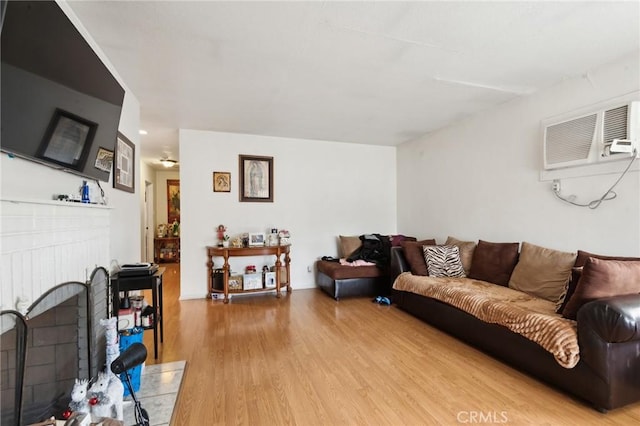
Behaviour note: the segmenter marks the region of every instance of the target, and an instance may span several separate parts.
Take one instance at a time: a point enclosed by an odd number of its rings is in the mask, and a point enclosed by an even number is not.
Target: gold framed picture
[[[231,172],[213,172],[213,192],[231,192]]]
[[[167,213],[168,223],[170,224],[176,221],[180,223],[180,179],[167,179]]]

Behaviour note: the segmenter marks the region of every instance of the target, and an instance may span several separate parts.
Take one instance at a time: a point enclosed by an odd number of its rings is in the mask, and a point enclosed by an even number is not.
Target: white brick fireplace
[[[3,309],[16,309],[17,298],[26,298],[26,308],[46,291],[58,284],[69,281],[86,282],[95,267],[102,266],[109,269],[110,259],[110,207],[67,202],[8,199],[0,199],[1,212],[0,231],[1,252],[0,283],[0,303]]]

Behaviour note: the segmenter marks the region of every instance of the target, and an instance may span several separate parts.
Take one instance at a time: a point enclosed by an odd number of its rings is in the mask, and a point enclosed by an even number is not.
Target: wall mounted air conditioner
[[[543,121],[542,123],[544,135],[544,166],[546,170],[599,163],[629,158],[631,154],[623,152],[609,152],[615,139],[631,141],[637,150],[640,133],[640,101],[622,102],[602,104],[591,108],[587,111],[574,112]]]

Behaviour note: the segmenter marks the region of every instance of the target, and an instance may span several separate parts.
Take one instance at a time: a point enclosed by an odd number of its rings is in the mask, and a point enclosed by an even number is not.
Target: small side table
[[[144,328],[145,330],[152,329],[154,336],[154,358],[157,359],[158,347],[158,328],[160,331],[160,342],[163,343],[163,294],[162,289],[163,275],[165,271],[165,267],[160,267],[153,275],[139,276],[124,276],[120,277],[116,272],[111,278],[112,315],[118,317],[120,302],[119,293],[137,290],[143,290],[152,289],[152,304],[159,312],[154,319],[153,325]]]

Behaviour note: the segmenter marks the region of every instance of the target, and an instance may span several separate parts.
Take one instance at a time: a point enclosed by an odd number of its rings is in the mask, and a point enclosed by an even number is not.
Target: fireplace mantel
[[[23,204],[30,204],[49,205],[65,207],[91,208],[104,209],[112,209],[113,207],[107,205],[97,204],[89,204],[78,202],[71,202],[55,200],[30,199],[26,198],[0,198],[0,202],[2,203],[6,202],[10,203]]]

